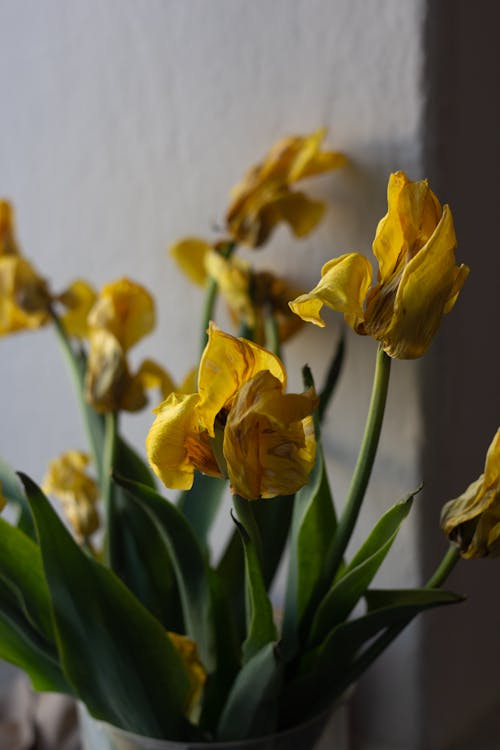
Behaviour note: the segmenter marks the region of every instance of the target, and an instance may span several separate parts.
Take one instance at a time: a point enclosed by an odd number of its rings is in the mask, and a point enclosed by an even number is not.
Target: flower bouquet
[[[271,736],[265,747],[311,748],[322,723],[307,724],[333,707],[404,627],[423,610],[459,602],[461,597],[440,588],[456,559],[497,553],[500,524],[498,520],[500,431],[489,450],[484,474],[459,498],[444,505],[443,528],[453,543],[423,588],[381,589],[371,585],[412,506],[416,489],[387,509],[355,553],[346,555],[372,470],[381,431],[392,360],[423,356],[438,329],[442,316],[453,308],[469,270],[455,262],[456,242],[450,208],[441,205],[426,181],[412,182],[400,171],[389,177],[387,213],[376,229],[373,251],[379,267],[375,282],[366,256],[350,252],[326,263],[317,286],[307,294],[270,272],[257,271],[237,253],[239,246],[261,248],[283,221],[298,238],[313,231],[326,207],[295,187],[300,180],[344,166],[344,155],[322,149],[323,130],[304,137],[291,137],[279,142],[233,191],[223,232],[214,244],[191,236],[172,245],[171,254],[191,279],[206,289],[200,363],[179,386],[159,363],[148,359],[133,373],[127,352],[155,326],[155,303],[146,289],[124,277],[96,291],[81,279],[57,294],[21,253],[14,234],[12,208],[0,202],[0,334],[53,325],[73,378],[88,441],[88,453],[72,449],[51,463],[42,487],[0,462],[1,502],[13,507],[0,521],[0,657],[24,669],[36,690],[65,693],[79,700],[87,720],[111,731],[108,747],[165,747],[154,740],[177,742],[176,747],[249,741]],[[348,327],[379,342],[366,428],[348,494],[338,512],[332,497],[321,444],[321,425],[345,357],[343,335],[335,348],[325,382],[318,388],[311,368],[304,366],[302,393],[288,393],[281,349],[305,322],[323,326],[322,305],[342,313]],[[120,413],[144,408],[151,388],[162,393],[146,442],[147,463],[121,433]],[[217,561],[208,540],[217,512],[231,516],[232,534]],[[275,610],[268,593],[286,549],[286,594]],[[226,300],[237,336],[220,329],[213,321],[217,296]],[[303,724],[313,729],[294,741],[288,732]],[[47,494],[59,499],[61,512],[56,511]]]

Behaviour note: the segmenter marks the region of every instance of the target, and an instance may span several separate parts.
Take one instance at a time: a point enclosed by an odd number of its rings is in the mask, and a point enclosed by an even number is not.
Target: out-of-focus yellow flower
[[[168,636],[178,652],[186,668],[190,682],[190,692],[187,700],[186,711],[186,715],[193,723],[197,723],[201,706],[201,699],[207,676],[199,657],[196,643],[188,637],[168,630]]]
[[[267,271],[254,271],[249,263],[235,257],[227,259],[213,250],[205,257],[205,265],[209,275],[217,281],[219,291],[225,300],[236,325],[245,324],[252,332],[254,341],[262,346],[266,344],[265,318],[272,314],[278,327],[278,335],[281,342],[288,340],[303,324],[300,318],[293,314],[288,305],[288,300],[299,293],[298,289],[290,285],[284,280]]]
[[[46,282],[35,271],[29,262],[21,256],[15,255],[2,255],[0,259],[0,335],[11,333],[26,329],[35,329],[41,327],[48,321],[51,298]]]
[[[489,556],[496,556],[500,554],[500,428],[496,434],[488,450],[483,474],[465,490],[463,494],[457,498],[446,503],[443,508],[441,518],[441,525],[446,535],[459,546],[463,558],[475,558]]]
[[[0,512],[2,511],[6,504],[6,500],[3,494],[2,489],[2,485],[0,481]]]
[[[97,296],[93,288],[85,280],[76,279],[64,292],[58,296],[57,300],[65,306],[67,310],[61,317],[61,321],[66,331],[69,335],[81,338],[86,338],[89,334],[88,316],[96,300]]]
[[[329,171],[343,166],[346,162],[345,156],[337,152],[321,151],[321,145],[326,133],[325,129],[321,129],[307,136],[294,136],[283,139],[274,146],[261,163],[253,167],[246,175],[242,183],[234,188],[231,196],[232,200],[226,215],[227,224],[230,234],[238,241],[255,248],[264,244],[277,224],[283,221],[288,223],[295,235],[301,237],[309,233],[322,218],[325,208],[322,202],[313,200],[301,192],[291,190],[292,186],[301,179]]]
[[[49,469],[43,483],[43,488],[46,493],[51,493],[61,501],[64,512],[76,534],[82,538],[88,537],[99,528],[99,519],[97,511],[98,490],[95,481],[87,475],[86,468],[89,462],[89,458],[85,453],[77,451],[68,451],[49,463]]]
[[[126,352],[143,337],[153,330],[155,323],[155,310],[153,298],[144,287],[126,278],[123,278],[104,286],[101,290],[95,303],[90,311],[88,318],[88,323],[90,330],[105,330],[113,334],[122,348]]]
[[[221,469],[227,472],[233,492],[250,500],[294,492],[304,485],[314,463],[315,441],[311,417],[317,401],[312,389],[301,395],[285,395],[286,374],[283,364],[276,356],[250,341],[233,337],[210,324],[208,343],[202,356],[198,376],[198,393],[187,395],[173,394],[155,410],[156,417],[146,440],[148,458],[155,472],[169,488],[186,490],[192,486],[195,470],[221,477]],[[218,445],[223,451],[217,461]]]
[[[448,206],[441,207],[439,201],[430,189],[426,180],[411,182],[402,171],[391,175],[388,188],[388,213],[379,223],[372,249],[379,263],[377,283],[371,289],[372,275],[371,263],[363,256],[356,253],[343,255],[324,265],[320,282],[310,293],[300,296],[290,303],[290,308],[304,320],[323,326],[320,312],[323,305],[343,313],[346,321],[356,332],[373,336],[390,356],[396,358],[416,358],[425,353],[438,329],[443,315],[452,309],[469,272],[468,266],[455,264],[456,240],[451,213]]]
[[[16,240],[14,230],[14,212],[10,203],[4,200],[0,200],[0,256],[19,255],[20,253]]]
[[[200,286],[204,286],[207,278],[207,272],[205,266],[205,260],[208,253],[212,252],[213,246],[204,240],[194,237],[187,237],[178,241],[169,247],[169,252],[180,268],[192,282]]]

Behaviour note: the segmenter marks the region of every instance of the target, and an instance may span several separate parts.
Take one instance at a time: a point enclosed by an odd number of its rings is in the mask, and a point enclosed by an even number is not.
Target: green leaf
[[[161,624],[151,616],[114,573],[86,554],[74,541],[43,494],[29,478],[21,475],[35,520],[47,582],[51,593],[61,664],[76,693],[95,717],[107,721],[130,731],[155,737],[183,738],[185,729],[183,711],[189,692],[189,679],[182,661]]]
[[[329,702],[346,690],[350,683],[360,675],[356,672],[351,672],[350,666],[365,646],[382,631],[395,625],[408,623],[418,614],[427,609],[460,602],[463,597],[438,589],[410,589],[405,590],[372,591],[368,593],[374,602],[380,603],[380,607],[356,619],[342,623],[333,628],[320,645],[304,655],[299,665],[297,678],[289,684],[284,702],[291,714],[308,706],[317,706],[319,701]]]
[[[275,731],[277,722],[277,699],[282,681],[282,666],[277,660],[273,644],[268,644],[251,659],[240,671],[235,681],[222,714],[218,727],[216,739],[220,741],[241,740],[265,735]]]
[[[3,494],[6,500],[16,505],[18,509],[18,514],[17,525],[26,535],[35,540],[36,534],[28,503],[24,491],[21,481],[14,470],[0,457],[0,485]]]
[[[222,501],[227,484],[226,480],[216,477],[212,477],[196,472],[192,489],[181,493],[177,505],[184,515],[204,548],[208,548],[208,536]]]
[[[153,489],[156,489],[156,481],[154,475],[146,463],[133,447],[128,444],[121,436],[118,436],[116,453],[115,458],[115,469],[119,474],[128,478],[146,485]]]
[[[328,551],[332,542],[336,526],[336,519],[321,446],[318,442],[315,465],[307,485],[296,493],[292,527],[289,568],[285,604],[285,610],[283,628],[283,648],[288,657],[294,653],[298,645],[300,629],[308,613],[313,610],[327,589],[332,574],[328,567]]]
[[[52,647],[33,627],[20,607],[16,596],[2,578],[0,578],[0,657],[24,670],[30,678],[35,689],[42,691],[52,691],[72,694],[72,691],[62,673],[55,653]]]
[[[157,526],[146,510],[123,488],[115,484],[112,499],[114,506],[113,516],[115,528],[112,538],[111,553],[111,568],[154,616],[169,630],[182,633],[184,629],[181,606],[175,573],[168,548]]]
[[[214,641],[212,604],[207,564],[201,546],[183,515],[174,505],[148,487],[121,477],[115,477],[115,481],[129,492],[131,497],[149,514],[166,545],[174,568],[182,604],[186,632],[197,644],[201,660],[208,672],[212,671],[214,664]]]
[[[252,513],[251,502],[235,497],[234,501],[242,522],[236,521],[244,549],[245,561],[245,584],[247,604],[247,635],[242,647],[243,657],[243,663],[247,663],[251,659],[266,645],[277,640],[277,633],[273,618],[273,612],[263,579],[259,554],[255,541],[250,536],[251,531],[243,525],[245,517]]]
[[[414,493],[395,505],[383,515],[351,562],[344,570],[342,576],[335,581],[317,609],[309,636],[309,645],[318,644],[334,626],[346,619],[360,598],[366,591],[395,540],[401,524],[408,514],[410,510]]]
[[[50,642],[54,643],[54,634],[49,593],[45,579],[39,547],[17,527],[12,526],[0,517],[0,575],[15,594],[18,601],[31,625]]]

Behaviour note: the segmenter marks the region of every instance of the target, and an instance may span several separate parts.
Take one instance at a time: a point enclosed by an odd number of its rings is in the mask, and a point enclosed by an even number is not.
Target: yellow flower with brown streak
[[[325,129],[320,129],[307,136],[294,136],[283,139],[274,146],[261,163],[251,168],[242,182],[233,189],[231,202],[226,215],[227,227],[234,239],[255,248],[263,245],[267,240],[278,223],[286,222],[297,237],[304,237],[318,224],[323,215],[325,208],[324,203],[309,198],[305,193],[292,190],[293,185],[304,178],[330,171],[346,164],[345,156],[337,152],[321,151],[321,144],[326,134]]]
[[[457,498],[446,503],[443,508],[441,516],[441,525],[445,534],[459,546],[463,558],[474,558],[490,556],[496,556],[500,554],[500,428],[496,434],[488,450],[483,474],[465,490],[463,494]]]
[[[51,297],[46,281],[39,276],[33,267],[21,254],[15,237],[13,209],[7,201],[0,200],[0,336],[22,330],[39,328],[48,321]]]
[[[316,445],[311,415],[318,402],[312,388],[302,394],[285,394],[286,374],[283,364],[276,356],[250,341],[233,337],[210,324],[209,339],[201,359],[198,375],[198,392],[188,395],[174,393],[155,410],[156,416],[146,441],[148,458],[155,472],[165,485],[173,489],[188,489],[192,486],[195,470],[209,475],[220,476],[227,472],[233,492],[249,500],[272,497],[279,494],[292,494],[305,484],[314,463]]]
[[[48,472],[43,483],[43,490],[55,496],[61,501],[63,510],[68,520],[78,537],[82,539],[86,538],[95,532],[99,527],[99,519],[97,509],[98,491],[96,482],[85,472],[90,459],[85,453],[77,451],[69,451],[50,462]]]
[[[304,320],[324,326],[320,313],[322,305],[343,313],[346,321],[357,333],[374,337],[391,357],[403,359],[418,357],[425,353],[438,329],[443,315],[452,309],[469,272],[468,266],[455,264],[456,239],[451,212],[447,204],[443,208],[425,180],[411,182],[402,171],[390,176],[388,188],[388,213],[379,223],[373,245],[373,252],[379,264],[377,283],[372,287],[372,268],[368,259],[357,253],[345,254],[323,265],[321,280],[312,291],[290,302],[291,309]]]
[[[186,668],[190,684],[190,688],[185,709],[186,717],[196,724],[199,718],[201,707],[201,699],[206,681],[207,675],[199,657],[196,642],[186,636],[168,630],[168,636],[174,646],[178,652]]]

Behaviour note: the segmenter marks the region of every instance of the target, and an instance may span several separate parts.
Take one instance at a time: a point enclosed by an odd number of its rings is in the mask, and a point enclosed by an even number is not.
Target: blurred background
[[[347,250],[369,253],[377,223],[385,212],[388,173],[403,168],[414,181],[427,176],[442,202],[451,204],[459,242],[457,260],[471,266],[471,278],[424,361],[395,363],[378,462],[363,512],[360,534],[390,505],[424,480],[425,488],[378,582],[405,587],[427,579],[446,547],[438,526],[441,503],[459,494],[482,470],[486,450],[500,422],[498,331],[498,199],[499,137],[497,4],[447,0],[210,0],[1,0],[0,9],[2,112],[0,123],[0,194],[15,203],[20,247],[37,268],[60,291],[78,276],[98,286],[125,275],[149,287],[157,302],[158,328],[133,351],[137,361],[151,355],[180,380],[196,360],[202,297],[167,256],[166,246],[187,233],[212,238],[222,221],[231,186],[282,136],[328,127],[327,147],[347,153],[350,166],[311,182],[310,194],[327,201],[328,211],[320,229],[303,241],[294,240],[286,227],[277,230],[269,247],[251,255],[259,268],[272,268],[307,289],[316,283],[323,262]],[[421,617],[360,682],[353,702],[352,727],[358,748],[434,750],[498,748],[500,699],[496,669],[500,664],[498,562],[484,561],[459,565],[449,586],[468,597],[464,605]],[[0,455],[41,482],[49,460],[64,450],[85,447],[72,387],[50,328],[0,340]],[[347,362],[326,423],[326,444],[335,497],[341,507],[361,438],[370,392],[375,343],[349,335]],[[285,353],[292,387],[300,382],[300,367],[307,361],[320,382],[339,331],[340,319],[332,315],[325,330],[307,327]],[[141,450],[152,418],[149,410],[126,418],[124,430]]]

